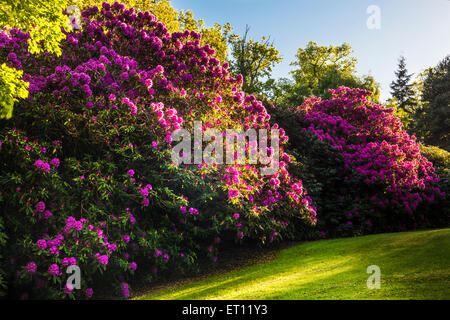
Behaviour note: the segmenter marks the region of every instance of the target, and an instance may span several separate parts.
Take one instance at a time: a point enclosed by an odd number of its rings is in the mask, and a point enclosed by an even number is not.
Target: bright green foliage
[[[69,4],[67,0],[54,0],[50,1],[28,0],[0,0],[0,25],[4,27],[21,29],[24,32],[30,32],[29,49],[30,53],[51,52],[61,55],[61,51],[59,45],[61,41],[65,36],[61,31],[61,26],[68,30],[68,19],[63,10]]]
[[[207,43],[214,48],[216,52],[215,57],[222,62],[226,62],[229,50],[227,43],[227,35],[231,32],[232,28],[230,23],[227,23],[223,26],[215,22],[214,27],[209,28],[203,27],[199,31],[202,36],[202,43],[207,44]]]
[[[248,37],[249,27],[247,27],[243,37],[236,34],[230,35],[229,40],[231,47],[231,54],[233,59],[230,66],[231,70],[236,74],[242,74],[243,78],[243,90],[248,93],[252,94],[264,91],[264,84],[262,79],[271,75],[272,69],[276,64],[280,63],[282,59],[279,52],[270,41],[270,37],[263,36],[258,42]]]
[[[12,114],[14,102],[20,99],[24,99],[28,97],[28,87],[29,83],[21,80],[23,72],[14,68],[10,68],[4,62],[0,67],[0,118],[10,118]]]
[[[134,5],[130,4],[126,6],[130,7],[134,7],[143,11],[149,11],[153,13],[157,17],[159,21],[165,23],[166,27],[170,33],[180,31],[181,27],[180,23],[178,19],[178,12],[171,6],[170,1],[166,0],[159,1],[129,1],[135,3]],[[148,2],[148,8],[146,5]]]
[[[183,299],[187,300],[196,299],[206,300],[211,299],[250,299],[259,300],[284,299],[288,300],[309,299],[313,300],[324,299],[354,299],[358,300],[375,299],[448,299],[450,292],[447,280],[450,276],[448,265],[450,254],[448,243],[450,239],[450,229],[382,234],[350,238],[308,242],[280,251],[272,261],[263,261],[259,264],[187,284],[154,291],[137,299]],[[380,266],[380,289],[368,289],[367,282],[369,275],[366,268],[371,265]]]
[[[386,107],[392,108],[396,111],[394,111],[394,115],[400,119],[404,127],[406,128],[410,125],[411,121],[411,115],[403,109],[399,108],[399,104],[397,98],[393,97],[393,98],[388,100],[386,104]]]
[[[379,85],[370,74],[362,77],[357,77],[355,67],[357,59],[350,55],[353,51],[350,45],[346,43],[339,46],[319,46],[316,42],[310,41],[305,48],[299,48],[296,56],[296,60],[290,64],[298,68],[291,72],[293,80],[284,78],[276,82],[271,91],[271,99],[276,103],[286,106],[294,107],[300,105],[303,101],[304,97],[308,97],[314,95],[328,100],[332,95],[327,91],[330,89],[335,89],[342,85],[351,88],[361,88],[374,92],[370,99],[375,102],[379,102]]]
[[[429,160],[433,163],[433,165],[436,169],[437,174],[442,178],[445,175],[450,175],[450,152],[435,146],[420,145],[420,149],[422,154]]]
[[[355,72],[356,58],[350,57],[352,51],[351,46],[347,43],[337,46],[330,45],[329,47],[319,46],[315,41],[310,41],[306,48],[299,48],[296,56],[297,60],[290,64],[299,68],[293,71],[292,73],[297,83],[302,83],[304,86],[312,91],[315,88],[319,87],[319,82],[323,79],[332,76],[332,73],[339,73],[343,78],[350,77]]]

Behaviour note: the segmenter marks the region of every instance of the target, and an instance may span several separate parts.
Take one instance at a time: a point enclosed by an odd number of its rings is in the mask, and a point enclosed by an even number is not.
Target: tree
[[[43,52],[51,52],[60,55],[62,50],[59,47],[60,42],[65,38],[65,34],[61,30],[62,27],[68,30],[72,29],[68,23],[68,17],[64,14],[64,10],[67,6],[69,0],[55,0],[50,2],[35,0],[0,0],[0,30],[7,32],[12,28],[16,28],[25,33],[29,33],[30,37],[28,41],[28,49],[30,53],[35,54]],[[10,118],[12,115],[14,102],[20,99],[25,99],[28,95],[28,83],[22,80],[22,72],[16,68],[14,56],[7,57],[8,62],[1,65],[0,82],[1,86],[0,93],[0,118]]]
[[[435,67],[426,71],[426,75],[423,84],[423,89],[421,99],[423,104],[416,111],[414,115],[414,122],[413,130],[415,134],[419,136],[425,143],[438,146],[450,152],[450,144],[449,140],[450,134],[450,55],[448,55]]]
[[[291,71],[296,83],[300,83],[307,88],[314,94],[314,89],[318,88],[320,80],[324,79],[324,77],[329,76],[333,73],[339,73],[343,77],[349,77],[355,72],[356,58],[350,57],[352,51],[351,46],[347,43],[345,43],[340,46],[335,46],[331,45],[327,47],[323,46],[319,46],[315,41],[310,41],[305,49],[299,48],[296,55],[297,60],[291,63],[291,65],[300,67],[297,70]]]
[[[396,98],[397,102],[399,108],[408,113],[412,113],[417,103],[414,97],[414,92],[410,83],[411,78],[413,74],[408,74],[406,67],[406,60],[404,56],[399,57],[398,70],[395,72],[396,78],[390,85],[391,90],[391,95]]]
[[[231,55],[233,59],[230,64],[230,69],[235,74],[241,74],[243,78],[243,85],[242,87],[245,92],[250,94],[259,93],[264,91],[262,78],[271,76],[272,69],[274,66],[282,61],[279,51],[274,47],[273,42],[270,42],[270,37],[263,36],[259,42],[247,37],[250,29],[247,24],[243,37],[236,34],[231,34],[229,37],[229,41],[231,48]]]
[[[386,106],[393,108],[395,111],[395,115],[400,118],[403,124],[405,129],[411,134],[418,134],[413,130],[416,122],[415,117],[415,112],[421,109],[423,103],[421,99],[421,95],[423,90],[424,81],[430,69],[426,69],[426,70],[418,74],[417,75],[411,85],[412,98],[411,99],[414,103],[414,108],[413,112],[408,112],[403,109],[399,107],[399,103],[396,97],[393,97],[386,102]]]
[[[285,98],[288,97],[290,92],[294,85],[293,80],[285,77],[283,77],[276,80],[270,78],[265,84],[265,92],[268,99],[275,105],[281,105],[285,102]]]
[[[331,94],[328,89],[335,89],[342,85],[351,88],[362,88],[374,93],[369,99],[376,102],[379,102],[379,85],[370,74],[362,77],[357,77],[355,67],[357,59],[351,56],[352,50],[350,45],[346,43],[339,46],[319,46],[316,42],[310,41],[305,48],[299,48],[296,55],[297,60],[291,63],[296,69],[291,72],[293,80],[283,79],[275,83],[276,88],[272,89],[272,97],[274,101],[289,107],[294,107],[303,103],[305,97],[313,95],[326,99],[331,98]]]

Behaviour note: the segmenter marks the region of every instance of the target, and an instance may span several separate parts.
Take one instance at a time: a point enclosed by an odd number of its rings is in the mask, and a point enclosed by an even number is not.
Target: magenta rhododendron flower
[[[195,208],[189,208],[189,214],[194,215],[198,215],[199,211]]]
[[[66,225],[65,229],[67,232],[71,230],[81,231],[83,226],[82,220],[78,221],[73,217],[71,216],[66,219]]]
[[[91,296],[92,298],[94,292],[92,288],[87,288],[85,291],[85,295],[87,299],[91,299]]]
[[[136,220],[132,213],[129,213],[130,222],[133,226],[136,222]]]
[[[34,164],[38,169],[42,169],[42,167],[44,163],[43,161],[39,159],[40,160],[37,160]]]
[[[125,234],[126,235],[122,235],[122,238],[121,236],[123,242],[128,243],[129,243],[130,239],[130,236]]]
[[[40,250],[45,250],[47,246],[47,243],[45,239],[41,239],[36,242],[36,247]]]
[[[35,209],[36,207],[36,211],[41,212],[41,213],[45,211],[45,202],[41,201],[40,201],[36,204]]]
[[[59,255],[60,252],[58,247],[56,246],[52,246],[48,249],[50,253],[56,256]]]
[[[50,170],[50,166],[49,164],[44,162],[41,160],[37,160],[34,164],[36,168],[45,172],[49,172]]]
[[[51,169],[49,164],[48,163],[44,163],[41,168],[42,170],[43,171],[47,173],[51,170],[49,169]]]
[[[156,258],[162,255],[162,251],[158,249],[154,252],[154,257]]]
[[[101,255],[97,257],[98,260],[100,264],[105,266],[106,265],[108,264],[109,257],[106,255]]]
[[[232,189],[230,189],[228,195],[230,199],[231,199],[235,198],[239,196],[239,191]]]
[[[147,188],[143,188],[139,190],[141,191],[139,192],[143,195],[141,196],[147,197],[149,194],[149,190]]]
[[[129,288],[127,283],[123,282],[122,282],[120,286],[123,298],[127,298],[131,295],[130,294]]]
[[[71,294],[73,290],[73,286],[70,284],[65,284],[64,291],[64,293],[69,294]]]
[[[53,158],[55,159],[52,159],[50,163],[52,163],[50,164],[56,167],[59,167],[60,163],[60,160],[57,158]]]
[[[26,266],[26,272],[30,274],[34,274],[37,270],[37,266],[35,262],[29,262]]]
[[[68,258],[63,258],[61,261],[62,266],[67,267],[69,264]]]
[[[53,215],[53,213],[51,211],[47,210],[45,210],[43,216],[44,220],[46,220],[50,219]]]
[[[51,275],[56,276],[60,276],[61,274],[60,270],[59,272],[59,266],[57,264],[53,264],[49,266],[48,273]]]

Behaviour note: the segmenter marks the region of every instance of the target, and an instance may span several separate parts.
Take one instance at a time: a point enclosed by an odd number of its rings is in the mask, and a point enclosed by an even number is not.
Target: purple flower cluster
[[[35,262],[29,262],[26,266],[26,272],[30,274],[34,274],[37,270],[37,266]]]
[[[45,202],[41,201],[39,201],[36,205],[35,207],[37,212],[41,212],[40,213],[44,212],[46,207]]]
[[[81,231],[83,227],[83,223],[80,219],[80,221],[78,221],[73,217],[71,216],[66,219],[66,224],[65,229],[64,229],[66,233],[70,232],[71,230],[80,231]]]
[[[127,283],[123,282],[120,285],[121,290],[122,294],[123,299],[124,298],[128,298],[130,295],[129,287]]]
[[[72,265],[76,265],[77,263],[77,261],[75,257],[72,257],[68,258],[64,258],[61,260],[61,264],[65,267]]]
[[[92,298],[94,292],[92,288],[87,288],[85,291],[85,295],[87,299],[91,299],[91,296]]]
[[[98,254],[97,258],[100,264],[106,266],[108,264],[109,258],[107,255],[102,255]]]
[[[57,264],[53,264],[49,266],[48,271],[49,274],[55,276],[61,276],[62,274],[59,269],[59,266]]]
[[[34,163],[35,167],[47,173],[49,172],[51,168],[50,169],[50,164],[46,163],[45,163],[41,160],[40,159],[38,160]]]

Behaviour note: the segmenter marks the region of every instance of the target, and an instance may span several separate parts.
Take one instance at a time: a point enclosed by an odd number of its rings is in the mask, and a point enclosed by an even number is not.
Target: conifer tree
[[[391,90],[391,95],[396,98],[399,108],[408,113],[412,113],[416,104],[417,104],[414,98],[414,92],[410,83],[411,78],[413,74],[408,74],[406,67],[406,60],[404,56],[400,56],[397,71],[395,71],[396,79],[392,82],[390,86]]]

